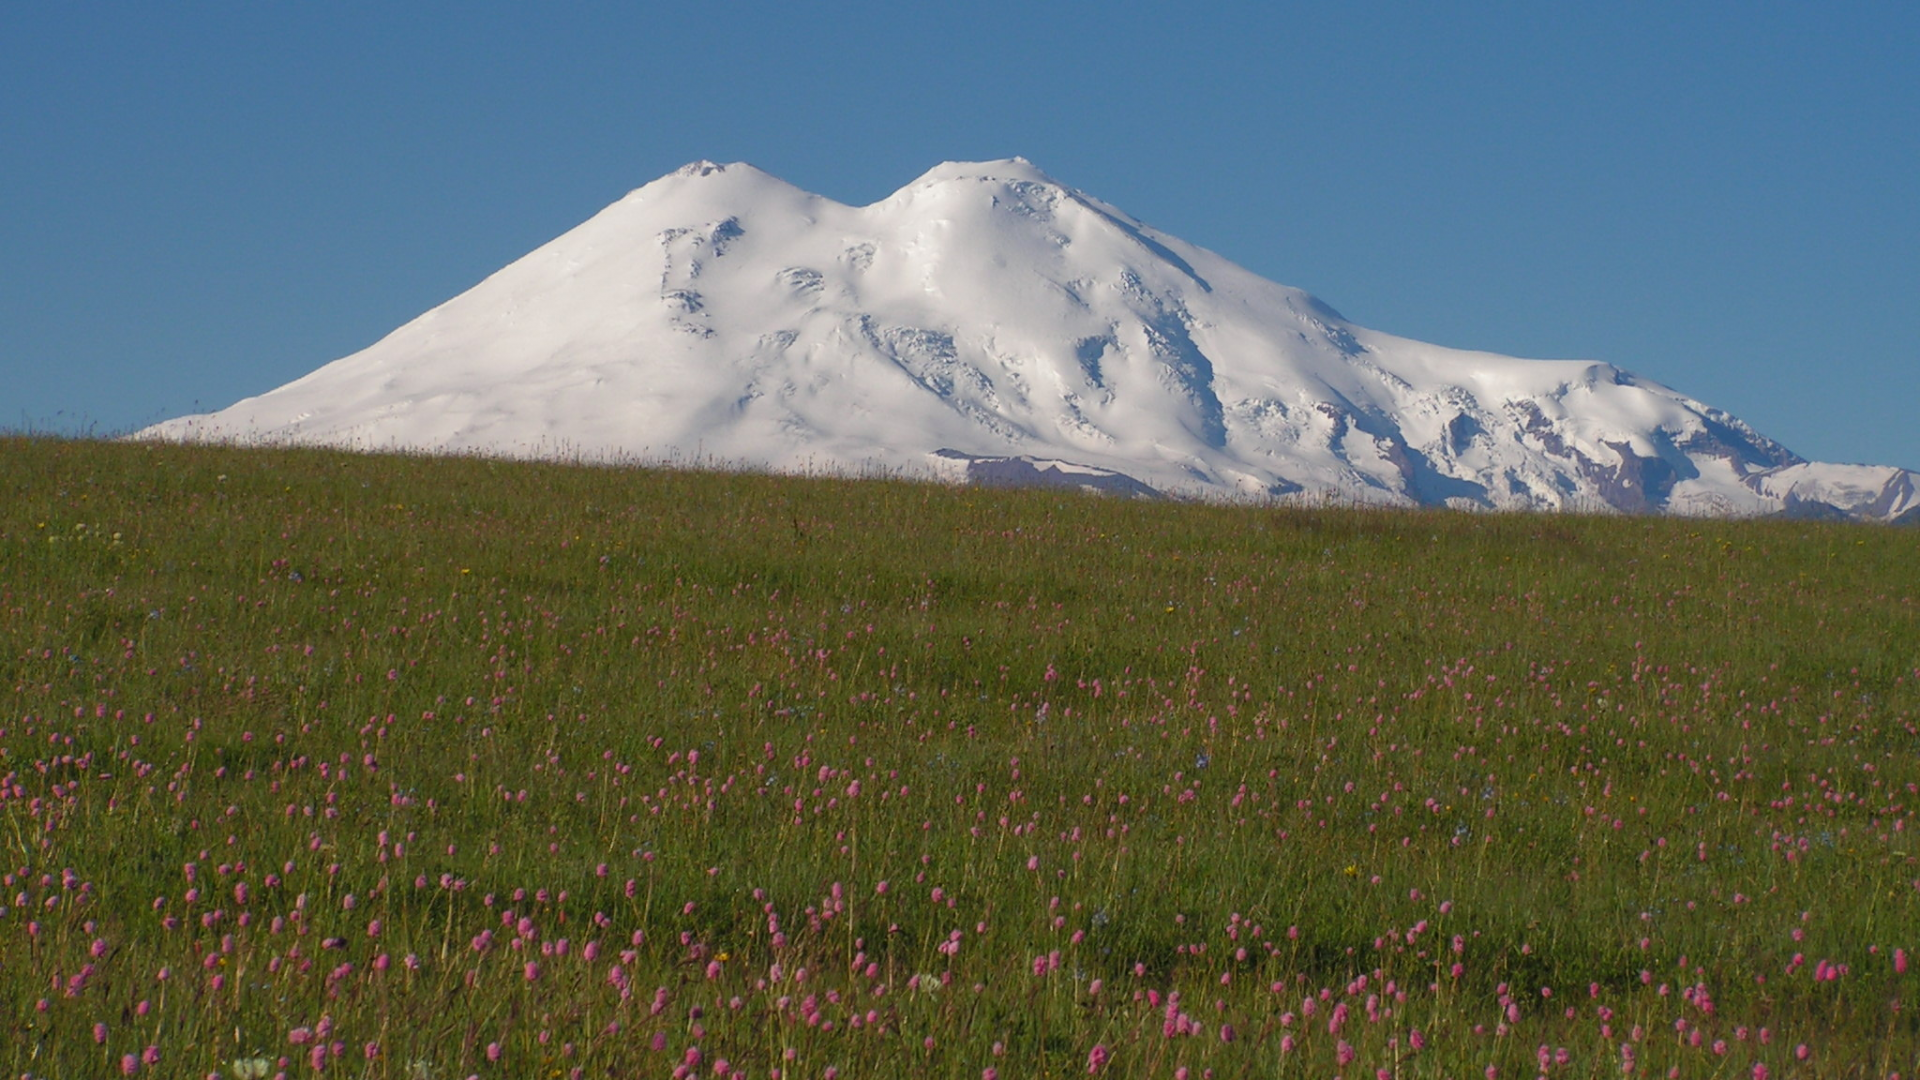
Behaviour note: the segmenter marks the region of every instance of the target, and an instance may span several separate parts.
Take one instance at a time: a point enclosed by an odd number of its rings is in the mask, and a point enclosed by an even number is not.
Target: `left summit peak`
[[[702,159],[687,164],[629,193],[624,201],[646,202],[663,198],[675,200],[719,200],[723,203],[799,197],[806,193],[746,162],[720,163]]]
[[[677,179],[724,178],[732,180],[747,179],[779,180],[750,163],[741,161],[721,163],[703,159],[691,162],[666,175],[663,179]]]

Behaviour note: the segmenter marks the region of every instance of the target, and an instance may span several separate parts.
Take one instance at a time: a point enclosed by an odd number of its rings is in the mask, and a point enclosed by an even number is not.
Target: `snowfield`
[[[135,437],[718,464],[783,471],[893,473],[966,482],[1060,484],[1139,496],[1319,499],[1401,505],[1920,520],[1914,474],[1900,468],[1809,463],[1732,416],[1606,363],[1520,359],[1424,344],[1358,327],[1305,292],[1268,281],[1057,182],[1024,160],[943,164],[876,204],[854,208],[800,190],[749,165],[697,162],[649,184],[368,348],[222,411],[166,421]]]

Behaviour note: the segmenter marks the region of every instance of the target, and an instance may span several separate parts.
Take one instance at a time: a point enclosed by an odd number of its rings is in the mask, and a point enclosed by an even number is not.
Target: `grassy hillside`
[[[10,439],[0,444],[0,1063],[12,1075],[519,1077],[1217,1076],[1879,1076],[1916,1071],[1920,856],[1920,531],[1860,526],[1151,505],[1047,493],[395,457]]]

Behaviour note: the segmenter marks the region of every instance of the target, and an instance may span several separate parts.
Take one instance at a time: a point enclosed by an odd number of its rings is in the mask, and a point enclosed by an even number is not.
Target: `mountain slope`
[[[1018,160],[943,164],[881,202],[856,209],[807,193],[750,166],[695,163],[650,184],[363,351],[224,411],[157,424],[142,436],[284,441],[524,455],[585,454],[795,470],[884,470],[992,482],[1047,482],[1206,497],[1308,496],[1393,504],[1745,514],[1789,511],[1893,519],[1920,506],[1912,474],[1898,469],[1808,463],[1731,416],[1604,363],[1525,360],[1427,345],[1357,327],[1304,292],[1276,284],[1150,227]]]

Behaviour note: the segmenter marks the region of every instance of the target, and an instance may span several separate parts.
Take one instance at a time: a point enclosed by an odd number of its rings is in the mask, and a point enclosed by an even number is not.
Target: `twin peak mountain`
[[[1606,363],[1520,359],[1426,344],[1358,327],[1305,292],[1268,281],[1013,160],[941,165],[882,201],[856,208],[805,192],[748,165],[697,162],[649,184],[366,349],[222,411],[160,423],[141,437],[655,462],[779,471],[909,475],[991,484],[1058,484],[1133,495],[1521,509],[1920,520],[1916,475],[1900,468],[1809,463],[1733,416]]]

